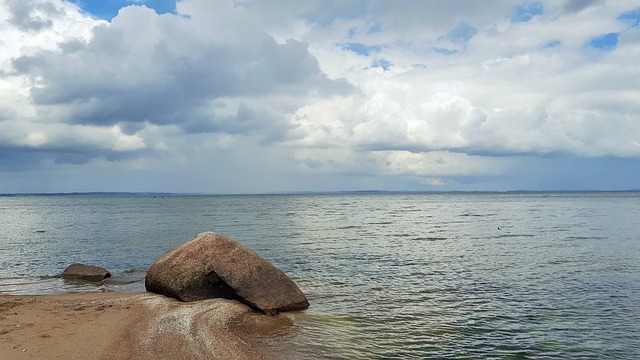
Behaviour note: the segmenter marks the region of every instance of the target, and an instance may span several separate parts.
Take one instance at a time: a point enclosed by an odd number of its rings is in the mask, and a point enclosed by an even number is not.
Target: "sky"
[[[637,0],[552,0],[546,1],[478,0],[334,0],[0,0],[0,193],[116,191],[202,193],[252,193],[371,190],[408,191],[609,190],[640,189],[640,7]]]

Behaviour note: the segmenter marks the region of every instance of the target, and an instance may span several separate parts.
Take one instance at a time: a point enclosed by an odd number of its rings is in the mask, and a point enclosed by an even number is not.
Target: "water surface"
[[[275,347],[286,347],[294,358],[361,359],[484,358],[621,358],[640,358],[640,192],[599,193],[324,194],[312,195],[163,196],[26,196],[0,197],[0,293],[55,293],[73,291],[142,291],[144,272],[160,255],[203,231],[217,231],[245,244],[291,276],[313,304],[307,311],[291,314],[295,325],[261,340]],[[114,273],[114,282],[98,286],[67,284],[55,277],[72,261],[100,265]]]

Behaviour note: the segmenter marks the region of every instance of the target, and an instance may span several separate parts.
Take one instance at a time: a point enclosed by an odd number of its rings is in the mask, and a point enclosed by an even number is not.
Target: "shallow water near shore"
[[[0,294],[47,294],[84,291],[144,291],[144,271],[163,253],[204,231],[216,231],[243,243],[292,277],[312,303],[308,310],[290,314],[294,324],[261,335],[259,341],[290,358],[353,359],[494,358],[615,358],[626,359],[640,356],[640,192],[605,193],[454,193],[450,194],[388,193],[209,196],[123,196],[85,195],[0,197]],[[114,278],[100,285],[79,285],[54,277],[72,262],[100,265],[110,270]]]

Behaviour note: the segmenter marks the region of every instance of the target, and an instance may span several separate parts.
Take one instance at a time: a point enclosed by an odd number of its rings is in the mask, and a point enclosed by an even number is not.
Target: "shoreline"
[[[185,303],[160,295],[147,292],[132,293],[70,293],[58,295],[0,295],[0,359],[44,359],[48,358],[85,359],[186,359],[286,359],[286,355],[281,349],[265,348],[265,342],[259,341],[261,337],[287,333],[293,324],[292,318],[286,314],[271,316],[261,314],[234,300],[214,299]]]

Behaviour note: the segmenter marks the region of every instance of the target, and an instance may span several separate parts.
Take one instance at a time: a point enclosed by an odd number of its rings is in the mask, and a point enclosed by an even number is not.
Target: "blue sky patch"
[[[553,40],[548,42],[543,45],[543,48],[550,48],[557,47],[561,45],[561,41],[557,40]]]
[[[608,33],[591,39],[587,44],[589,46],[593,48],[605,51],[610,51],[614,49],[617,45],[618,41],[619,33]]]
[[[382,31],[382,28],[380,24],[375,24],[372,26],[368,28],[367,34],[370,34],[380,32]]]
[[[98,18],[110,21],[116,16],[121,8],[131,5],[143,5],[155,10],[158,14],[171,13],[176,13],[176,0],[144,0],[140,1],[128,0],[69,0],[69,2],[76,4],[84,11]]]
[[[622,21],[632,23],[631,27],[635,27],[636,28],[640,27],[640,8],[636,8],[638,9],[631,10],[623,13],[619,16],[618,15],[617,19]]]
[[[380,67],[384,70],[388,70],[392,65],[393,67],[393,63],[385,59],[374,59],[374,61],[372,63],[372,67]]]
[[[445,39],[451,41],[455,43],[465,43],[474,36],[478,32],[477,29],[467,24],[461,24],[452,30],[440,39]]]
[[[342,45],[343,48],[351,51],[357,54],[367,56],[373,52],[376,52],[381,50],[381,46],[368,46],[364,44],[355,42],[351,43],[347,43],[343,44]]]
[[[526,3],[515,8],[514,13],[511,19],[512,22],[517,23],[526,22],[531,21],[533,17],[543,14],[544,10],[543,4],[538,2],[533,3]]]
[[[458,50],[445,48],[441,47],[432,47],[431,49],[436,52],[442,54],[447,55],[451,55],[455,54],[459,52]]]

